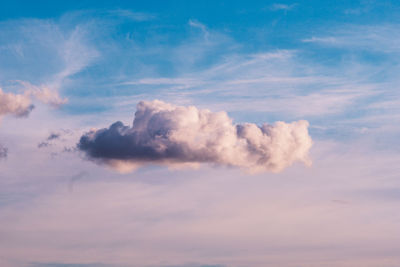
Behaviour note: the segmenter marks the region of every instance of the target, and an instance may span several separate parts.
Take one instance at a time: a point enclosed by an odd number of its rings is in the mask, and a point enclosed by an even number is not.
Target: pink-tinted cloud
[[[3,92],[1,88],[0,89],[0,117],[4,115],[12,114],[18,117],[27,116],[33,108],[34,106],[32,105],[30,97],[28,93],[20,94],[7,93]]]
[[[311,162],[308,156],[312,141],[308,133],[308,122],[303,120],[290,123],[277,122],[273,125],[265,124],[261,126],[251,123],[233,124],[226,112],[212,112],[208,110],[200,110],[193,106],[177,106],[156,100],[151,102],[139,102],[132,127],[126,126],[121,122],[116,122],[108,128],[90,131],[82,136],[78,146],[91,159],[97,162],[106,164],[122,172],[131,170],[144,164],[164,164],[169,165],[209,163],[220,165],[235,166],[246,169],[251,172],[266,171],[278,172],[295,162],[299,161],[309,165]]]

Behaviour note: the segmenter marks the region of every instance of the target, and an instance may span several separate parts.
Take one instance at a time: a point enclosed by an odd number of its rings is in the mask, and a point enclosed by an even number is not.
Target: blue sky
[[[0,200],[0,241],[0,266],[144,266],[398,266],[400,185],[399,181],[400,61],[400,4],[395,1],[372,1],[127,1],[9,1],[0,4],[0,89]],[[281,172],[250,173],[240,167],[248,168],[248,163],[218,157],[217,161],[187,168],[168,164],[147,164],[132,172],[120,174],[107,159],[94,159],[76,146],[90,130],[106,128],[118,120],[131,128],[138,102],[157,99],[176,106],[195,106],[198,110],[225,111],[234,125],[238,123],[270,124],[306,120],[313,144],[309,154],[312,166],[289,160]]]

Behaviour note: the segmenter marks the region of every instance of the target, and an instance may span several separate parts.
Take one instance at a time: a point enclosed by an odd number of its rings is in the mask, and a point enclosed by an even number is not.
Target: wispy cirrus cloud
[[[185,37],[177,40],[171,45],[162,33],[146,36],[150,41],[139,40],[144,37],[131,31],[129,40],[123,35],[113,34],[113,38],[107,39],[107,44],[96,42],[88,32],[104,33],[99,27],[103,25],[115,25],[116,21],[108,24],[106,20],[94,19],[92,23],[74,18],[80,23],[73,27],[64,21],[50,21],[53,31],[44,26],[40,32],[48,44],[59,44],[60,49],[56,57],[64,68],[53,66],[51,61],[46,61],[53,71],[43,75],[37,75],[40,79],[7,77],[22,80],[39,89],[44,87],[60,92],[60,100],[64,99],[66,94],[71,101],[65,110],[75,114],[85,111],[91,114],[109,110],[108,116],[118,119],[117,111],[128,115],[139,100],[153,100],[156,93],[158,99],[177,104],[205,107],[215,110],[225,110],[237,120],[246,122],[248,114],[257,114],[259,123],[269,120],[294,120],[305,118],[311,122],[313,126],[326,129],[333,125],[325,125],[324,117],[329,116],[336,119],[340,127],[348,127],[346,123],[339,123],[357,116],[362,121],[371,114],[370,104],[381,100],[388,101],[393,94],[388,93],[387,80],[383,82],[372,80],[371,73],[379,73],[379,67],[364,64],[355,57],[343,58],[337,65],[321,64],[301,47],[294,49],[271,49],[264,51],[248,52],[241,43],[230,36],[228,32],[219,31],[200,21],[192,19],[185,24]],[[309,39],[305,46],[318,45],[320,49],[339,46],[343,41],[340,34],[328,34],[326,30],[312,37],[304,38],[298,41]],[[2,47],[15,57],[29,56],[26,45],[13,43]],[[52,55],[54,47],[50,46],[43,55]],[[166,45],[160,45],[157,39],[166,41]],[[101,61],[101,65],[90,68],[95,63]],[[366,128],[371,126],[359,123],[361,128]],[[107,75],[97,75],[96,71],[107,73]],[[383,113],[380,109],[374,108],[374,112]],[[353,34],[342,35],[349,39]],[[383,43],[388,42],[387,38],[381,38]],[[106,27],[106,31],[111,31],[112,27]],[[331,41],[333,45],[323,44]],[[354,49],[347,45],[343,48]]]
[[[378,25],[342,25],[339,27],[333,27],[323,33],[302,40],[304,42],[323,51],[327,49],[333,50],[341,60],[348,62],[348,69],[347,73],[351,73],[357,79],[355,85],[362,83],[369,85],[373,92],[374,98],[365,98],[359,105],[359,109],[364,111],[364,116],[358,118],[358,122],[365,122],[369,121],[369,126],[373,128],[380,127],[386,128],[395,126],[389,122],[399,116],[399,111],[396,105],[396,99],[400,98],[398,87],[400,86],[400,80],[397,75],[400,69],[400,61],[398,56],[400,53],[399,45],[400,41],[400,35],[397,24],[386,23]],[[357,120],[350,119],[353,123]],[[369,91],[366,88],[364,92]],[[392,119],[387,120],[390,116]]]
[[[132,67],[138,72],[132,73],[119,73],[120,66],[110,69],[110,79],[102,81],[93,80],[91,84],[86,82],[85,93],[88,97],[87,102],[81,95],[80,90],[74,89],[72,95],[77,106],[96,105],[107,108],[129,109],[139,99],[152,99],[151,94],[156,93],[160,98],[170,102],[201,105],[206,99],[209,106],[233,112],[238,112],[246,107],[251,107],[254,111],[284,114],[286,118],[295,119],[301,116],[320,117],[326,115],[342,114],[355,107],[361,102],[371,97],[376,89],[366,81],[366,77],[353,71],[359,67],[344,63],[338,68],[321,66],[310,60],[306,60],[301,50],[275,50],[259,53],[244,53],[239,42],[235,41],[226,33],[219,32],[196,20],[189,20],[189,26],[201,30],[192,32],[186,39],[179,40],[175,46],[162,46],[142,44],[137,38],[123,41],[129,42],[130,51],[120,46],[114,47],[117,40],[111,40],[107,49],[85,42],[84,27],[77,28],[72,43],[77,45],[69,51],[81,51],[75,55],[91,53],[82,59],[77,56],[75,65],[71,63],[68,71],[64,71],[59,80],[64,80],[68,86],[72,85],[71,77],[95,60],[98,54],[104,56],[102,60],[112,60],[109,51],[120,49],[126,52],[120,60],[122,65],[126,65],[130,61],[135,62]],[[161,74],[157,70],[163,68],[163,62],[167,62],[168,67],[171,71],[167,74]],[[115,98],[122,97],[123,101],[119,102],[106,100],[112,90]],[[75,56],[69,56],[69,62],[75,62]],[[150,55],[153,59],[151,63],[145,61]],[[98,92],[95,98],[90,97],[94,92]],[[240,99],[241,105],[234,105]],[[94,51],[90,50],[91,44]],[[359,90],[363,86],[365,90]],[[251,92],[250,96],[245,92]]]
[[[289,4],[275,3],[270,6],[270,10],[277,11],[281,10],[286,11],[287,11],[291,10],[295,8],[297,4],[296,3],[294,4]]]
[[[120,18],[125,19],[136,21],[147,21],[152,20],[156,18],[156,15],[148,13],[140,12],[136,12],[128,9],[124,9],[118,8],[120,9],[115,9],[107,10],[105,13],[109,15],[116,16]]]
[[[210,34],[205,25],[195,20],[189,20],[188,24],[192,27],[197,28],[201,30],[204,36],[204,38],[207,42],[209,40],[209,36]]]
[[[396,53],[400,52],[399,44],[400,42],[400,34],[398,30],[398,25],[394,24],[385,24],[383,25],[343,25],[339,28],[333,28],[320,35],[313,36],[302,40],[304,42],[343,48],[355,48],[373,52]]]
[[[317,118],[326,115],[342,114],[357,103],[378,94],[377,85],[364,81],[361,76],[345,75],[337,70],[325,69],[318,70],[319,66],[302,62],[300,51],[283,50],[256,54],[234,54],[226,57],[207,69],[171,78],[162,77],[158,78],[145,78],[124,82],[119,85],[124,86],[156,86],[161,96],[168,100],[201,105],[203,100],[207,99],[208,105],[214,109],[223,109],[230,112],[249,111],[267,112],[283,115],[289,118],[298,118],[304,116]],[[125,101],[120,103],[134,104]]]
[[[3,89],[0,88],[0,117],[10,114],[19,117],[27,117],[38,102],[57,108],[67,104],[68,99],[61,96],[66,84],[72,85],[71,77],[85,68],[99,56],[98,52],[91,46],[87,37],[89,24],[68,25],[67,19],[51,20],[29,19],[0,21],[0,84]]]
[[[30,90],[33,95],[45,102],[52,102],[57,105],[64,101],[56,95],[62,90],[65,84],[71,76],[79,72],[90,64],[93,60],[99,56],[98,52],[95,48],[90,46],[87,36],[87,31],[91,24],[85,24],[70,26],[67,22],[50,20],[28,19],[18,21],[5,21],[0,23],[0,29],[2,29],[0,36],[0,45],[3,49],[0,58],[4,64],[0,64],[0,69],[3,73],[0,77],[0,81],[5,88],[11,82],[16,81],[26,89]]]

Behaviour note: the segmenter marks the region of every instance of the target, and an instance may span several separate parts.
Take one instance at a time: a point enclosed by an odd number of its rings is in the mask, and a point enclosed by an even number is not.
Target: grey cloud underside
[[[190,161],[196,159],[199,161],[203,161],[212,160],[206,156],[208,155],[201,155],[197,156],[193,155],[186,155],[188,149],[185,144],[179,144],[171,142],[168,138],[168,129],[159,129],[159,131],[153,132],[147,132],[145,139],[149,138],[154,140],[158,139],[166,148],[161,150],[156,146],[152,146],[148,141],[150,140],[144,140],[143,133],[132,131],[130,127],[124,126],[122,122],[118,121],[110,126],[108,129],[99,130],[96,134],[96,139],[94,140],[88,135],[83,136],[80,141],[79,146],[80,149],[86,151],[92,158],[127,159],[134,159],[146,161],[154,161],[164,159],[181,159],[185,161]]]
[[[8,156],[8,148],[3,146],[0,144],[0,159],[5,158]]]
[[[61,134],[59,133],[51,133],[46,139],[45,141],[41,142],[38,144],[38,148],[42,148],[50,146],[52,144],[49,141],[55,140],[60,138]]]
[[[171,165],[185,163],[208,163],[231,166],[236,166],[253,171],[280,171],[294,162],[299,161],[309,164],[308,152],[312,144],[311,138],[308,133],[308,121],[299,121],[290,123],[278,122],[273,125],[264,124],[260,126],[250,123],[233,125],[231,120],[225,112],[212,112],[208,110],[200,110],[192,106],[186,107],[176,106],[156,100],[151,102],[139,102],[132,127],[126,126],[121,122],[116,122],[108,128],[93,130],[83,135],[78,144],[78,148],[86,153],[89,158],[100,163],[104,163],[121,171],[128,171],[143,164],[156,163]]]
[[[48,140],[58,139],[59,138],[61,134],[57,133],[51,133],[47,139]]]

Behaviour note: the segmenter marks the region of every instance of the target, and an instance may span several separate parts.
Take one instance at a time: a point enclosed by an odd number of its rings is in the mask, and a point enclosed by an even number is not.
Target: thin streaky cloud
[[[197,21],[193,20],[189,20],[188,24],[192,27],[197,28],[201,30],[204,36],[204,38],[207,42],[209,40],[209,36],[210,34],[205,25]]]
[[[296,2],[295,4],[289,4],[275,3],[270,6],[270,10],[277,11],[281,10],[288,11],[293,9],[297,6]]]
[[[124,9],[115,9],[113,10],[108,10],[107,13],[111,15],[117,16],[119,17],[128,19],[141,22],[142,21],[147,21],[152,20],[156,18],[156,15],[142,12],[135,12],[130,10]]]

